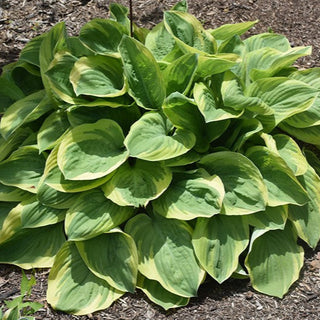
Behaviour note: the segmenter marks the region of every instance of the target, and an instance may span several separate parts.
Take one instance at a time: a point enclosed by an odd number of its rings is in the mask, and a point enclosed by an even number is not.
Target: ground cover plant
[[[52,267],[49,278],[48,301],[54,308],[76,314],[83,314],[106,308],[121,295],[139,288],[153,301],[166,309],[187,304],[207,274],[221,283],[230,277],[250,277],[254,289],[272,295],[282,297],[297,278],[303,262],[303,250],[297,243],[298,237],[314,248],[319,240],[319,159],[304,144],[319,145],[319,68],[298,71],[292,65],[296,59],[310,53],[310,48],[292,48],[284,36],[271,33],[257,35],[242,41],[240,36],[257,22],[223,26],[214,30],[204,30],[199,21],[187,13],[186,3],[182,2],[164,14],[164,21],[150,31],[136,27],[132,38],[126,8],[115,4],[110,7],[112,14],[109,20],[94,19],[81,29],[79,37],[67,37],[64,24],[58,24],[50,32],[31,41],[22,52],[18,62],[5,67],[1,79],[1,134],[0,193],[1,207],[0,262],[16,264],[24,268]]]
[[[12,300],[4,301],[7,309],[5,313],[2,312],[2,308],[0,308],[0,320],[35,320],[35,317],[31,316],[33,314],[43,307],[43,305],[37,302],[27,301],[31,294],[32,288],[36,283],[36,278],[32,274],[29,280],[22,270],[22,277],[20,289],[20,295]]]

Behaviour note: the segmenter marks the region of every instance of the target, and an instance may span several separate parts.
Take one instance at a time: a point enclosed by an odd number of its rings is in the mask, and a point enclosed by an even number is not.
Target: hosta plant
[[[320,142],[320,68],[299,70],[293,65],[298,58],[310,54],[310,47],[291,47],[284,35],[264,33],[245,38],[241,37],[256,21],[223,26],[206,30],[196,18],[187,12],[187,3],[182,1],[164,14],[164,20],[149,31],[135,26],[131,35],[127,9],[117,4],[110,5],[110,19],[95,19],[84,25],[76,37],[67,36],[64,23],[58,24],[47,33],[31,40],[22,51],[18,61],[4,67],[0,80],[1,141],[0,146],[0,262],[18,265],[23,268],[51,268],[48,283],[47,299],[53,308],[76,314],[85,314],[106,308],[125,293],[140,289],[154,302],[167,309],[186,305],[208,275],[220,283],[232,277],[249,278],[255,290],[281,298],[298,278],[303,264],[303,242],[315,249],[320,236],[320,162],[316,152]]]

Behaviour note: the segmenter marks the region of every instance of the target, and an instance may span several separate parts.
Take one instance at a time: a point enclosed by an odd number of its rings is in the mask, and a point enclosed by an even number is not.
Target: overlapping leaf
[[[75,62],[70,74],[70,81],[77,96],[82,95],[86,95],[100,97],[114,97],[122,95],[125,93],[124,78],[118,75],[123,74],[121,62],[117,58],[105,56],[91,56],[87,57],[83,57]]]
[[[65,312],[76,314],[87,314],[99,310],[104,309],[111,305],[114,301],[122,296],[124,292],[119,291],[112,287],[104,280],[94,275],[88,268],[82,259],[74,243],[70,242],[66,242],[57,254],[54,264],[50,272],[48,282],[47,299],[53,308],[66,311]]]
[[[123,144],[124,137],[120,126],[114,121],[106,119],[102,119],[93,124],[84,124],[74,128],[64,136],[59,147],[57,158],[59,167],[66,179],[73,180],[92,180],[103,177],[115,170],[118,167],[127,159],[128,153]],[[90,167],[87,166],[90,162]]]
[[[140,274],[139,273],[137,283],[137,287],[143,291],[147,296],[150,300],[159,305],[166,310],[173,308],[181,307],[187,305],[190,299],[188,298],[182,297],[172,293],[163,288],[159,282],[155,280],[151,280],[147,278]]]
[[[179,129],[174,130],[172,124],[159,113],[153,112],[146,113],[135,123],[132,126],[129,133],[125,139],[125,144],[129,152],[130,156],[149,161],[156,161],[170,159],[186,153],[195,145],[196,139],[193,133],[189,130]]]
[[[137,159],[134,164],[130,165],[130,158],[128,163],[121,166],[107,183],[102,186],[104,192],[106,197],[121,206],[135,206],[133,207],[146,206],[152,200],[160,196],[167,188],[171,182],[172,176],[170,169],[163,166],[159,163],[154,163]]]
[[[259,169],[263,177],[264,182],[268,190],[268,206],[277,206],[286,204],[305,205],[308,201],[308,196],[306,191],[296,178],[291,170],[283,159],[275,153],[264,147],[255,146],[251,148],[247,151],[247,155]]]
[[[243,217],[218,215],[208,219],[201,218],[197,220],[196,226],[193,234],[193,238],[192,242],[195,250],[196,255],[202,267],[216,280],[220,283],[228,279],[237,268],[240,254],[245,250],[249,242],[249,228]]]
[[[222,202],[225,193],[223,184],[220,178],[215,175],[210,175],[204,170],[197,170],[199,171],[193,172],[174,173],[173,181],[168,189],[157,199],[152,202],[154,210],[159,214],[167,218],[173,218],[183,220],[191,220],[200,217],[210,217],[221,212],[222,208]]]
[[[75,200],[73,204],[67,212],[65,222],[65,229],[68,239],[78,241],[92,238],[108,231],[118,226],[130,218],[134,212],[132,207],[121,207],[106,198],[101,190],[95,189],[82,194]]]
[[[43,175],[40,182],[40,186],[44,184],[60,192],[80,192],[89,190],[101,185],[109,179],[108,175],[104,177],[98,179],[92,180],[69,180],[64,178],[63,174],[60,170],[57,163],[58,146],[53,149],[46,161],[45,168]],[[66,200],[64,196],[62,200],[57,193],[52,193],[49,189],[49,198],[52,198],[48,202],[54,205],[62,201],[63,202]],[[58,197],[61,199],[54,199]],[[46,192],[44,189],[43,191],[40,192]]]
[[[166,29],[170,32],[178,43],[182,50],[186,52],[196,52],[214,54],[216,51],[216,44],[215,40],[209,32],[205,30],[199,21],[195,17],[190,14],[186,12],[178,11],[167,11],[164,15],[164,21]]]
[[[177,295],[188,298],[197,295],[197,290],[203,278],[204,274],[198,263],[194,254],[191,242],[191,235],[192,231],[186,222],[173,219],[166,219],[159,216],[152,216],[152,220],[148,215],[140,214],[129,220],[125,228],[126,232],[132,236],[137,246],[139,260],[138,271],[148,279],[157,281],[167,290]]]
[[[274,230],[260,233],[258,231],[252,235],[251,241],[251,246],[245,263],[248,270],[253,287],[257,290],[264,293],[282,298],[294,281],[296,281],[299,277],[299,273],[303,264],[303,258],[304,256],[302,247],[298,246],[296,242],[296,235],[288,225],[284,230]]]
[[[225,151],[221,151],[204,156],[200,161],[199,166],[203,168],[211,174],[215,174],[222,180],[226,194],[223,200],[223,206],[222,213],[229,215],[240,215],[254,213],[265,209],[267,198],[267,190],[261,174],[257,167],[246,157],[239,153]]]
[[[309,199],[307,203],[303,206],[299,206],[289,205],[289,217],[293,223],[297,231],[299,237],[308,243],[310,247],[315,248],[319,242],[320,236],[320,201],[319,197],[320,179],[313,168],[309,165],[306,172],[302,175],[298,177],[298,180],[308,193]]]
[[[124,36],[119,46],[119,49],[124,66],[124,73],[127,79],[129,87],[129,94],[136,100],[137,104],[144,108],[151,110],[154,109],[159,109],[162,105],[165,95],[165,84],[159,67],[155,59],[149,50],[138,41],[126,36]]]
[[[43,156],[39,155],[38,148],[31,146],[23,146],[11,154],[10,157],[0,163],[0,182],[5,185],[17,187],[35,194],[39,182],[43,173],[45,164],[45,160]]]
[[[46,95],[44,90],[40,91],[32,94],[16,102],[9,107],[4,114],[1,120],[0,130],[3,137],[7,139],[9,137],[20,127],[24,124],[35,120],[53,108],[53,106],[50,100]]]
[[[127,291],[134,293],[137,278],[138,258],[136,246],[132,238],[120,230],[115,229],[106,233],[86,241],[79,241],[75,242],[77,248],[83,260],[92,273],[98,277],[105,280],[110,285],[120,291]]]

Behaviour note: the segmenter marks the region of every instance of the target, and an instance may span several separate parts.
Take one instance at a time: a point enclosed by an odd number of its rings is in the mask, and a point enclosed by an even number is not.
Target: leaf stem
[[[133,34],[133,11],[132,0],[129,0],[130,14],[130,35],[132,38]]]

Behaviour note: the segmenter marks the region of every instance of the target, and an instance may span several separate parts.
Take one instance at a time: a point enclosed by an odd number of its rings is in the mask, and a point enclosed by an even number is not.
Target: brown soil
[[[33,291],[31,300],[41,302],[45,305],[36,315],[36,319],[96,319],[131,319],[163,319],[178,320],[235,319],[312,320],[319,319],[320,307],[320,245],[314,252],[307,250],[305,264],[299,280],[282,300],[255,293],[247,280],[229,280],[220,286],[209,278],[199,290],[199,297],[192,299],[188,306],[180,309],[165,312],[153,304],[140,292],[133,295],[127,294],[108,309],[88,316],[73,316],[55,312],[45,302],[45,295],[48,270],[40,270],[36,272],[37,284]],[[318,0],[194,0],[189,2],[190,11],[209,29],[227,23],[232,23],[259,19],[260,23],[252,29],[251,34],[268,31],[270,27],[274,32],[286,35],[293,46],[313,45],[313,56],[298,60],[301,68],[320,67],[320,4]],[[108,7],[110,0],[0,0],[0,67],[17,59],[20,51],[29,39],[47,30],[59,21],[65,21],[70,34],[76,34],[84,23],[95,17],[108,17]],[[150,28],[162,19],[162,12],[175,4],[176,0],[134,0],[134,20],[138,25]],[[21,275],[20,269],[10,266],[0,265],[0,307],[5,299],[12,299],[18,294]],[[115,2],[127,5],[129,1],[119,0]]]

